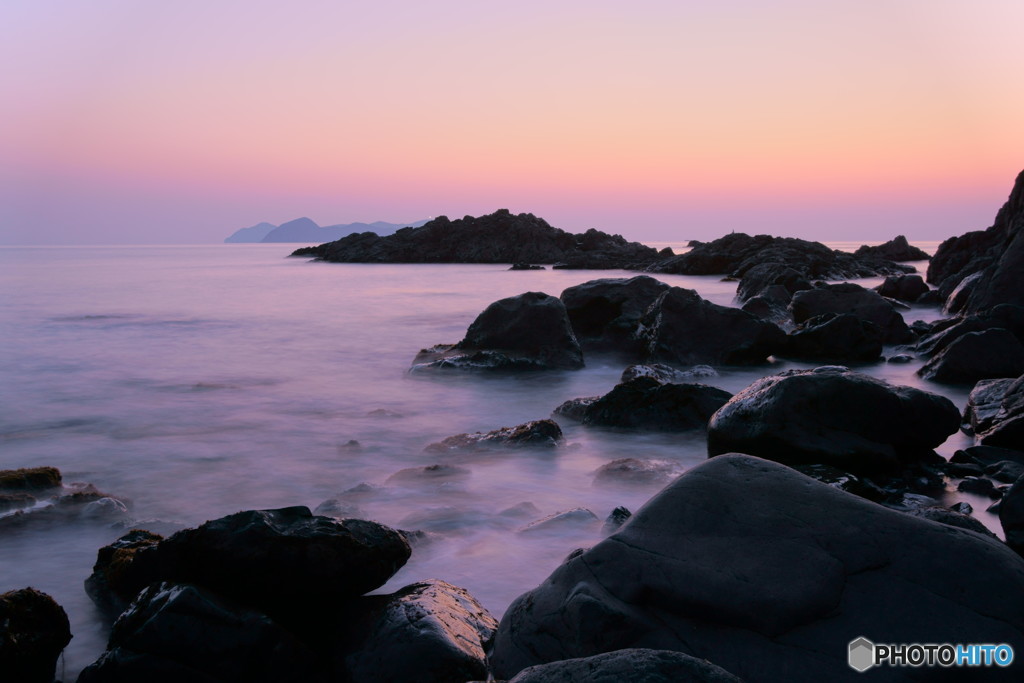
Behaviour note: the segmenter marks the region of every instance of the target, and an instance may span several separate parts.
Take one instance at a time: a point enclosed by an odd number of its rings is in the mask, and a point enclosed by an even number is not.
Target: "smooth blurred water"
[[[131,499],[136,520],[160,520],[161,531],[196,524],[243,509],[318,504],[364,482],[382,487],[344,498],[362,516],[408,529],[427,528],[437,532],[383,590],[428,578],[441,578],[469,589],[498,617],[516,595],[535,586],[575,547],[593,544],[601,536],[591,528],[550,534],[517,534],[516,530],[534,518],[582,505],[602,519],[618,504],[635,510],[660,487],[594,484],[593,470],[618,457],[658,458],[688,469],[706,458],[703,434],[639,434],[561,423],[568,445],[553,451],[438,457],[423,448],[451,434],[494,429],[546,417],[565,399],[605,393],[616,383],[624,365],[609,358],[589,357],[584,370],[498,377],[463,374],[409,374],[410,361],[421,347],[460,340],[471,320],[493,300],[531,290],[554,294],[588,279],[636,275],[619,271],[507,271],[506,266],[321,264],[286,257],[290,245],[208,245],[204,246],[0,248],[0,468],[52,465],[61,469],[66,481],[87,481],[116,496]],[[64,676],[71,679],[103,650],[106,633],[82,587],[100,547],[124,532],[101,525],[76,525],[0,536],[0,592],[31,585],[52,594],[69,612],[75,637],[66,653]],[[967,391],[923,383],[914,374],[920,362],[905,365],[873,364],[859,369],[894,383],[918,386],[947,395],[962,408]],[[715,303],[732,305],[736,284],[713,277],[660,276],[667,283],[693,288]],[[447,480],[383,485],[399,469],[449,463],[466,470]],[[763,374],[808,364],[782,364],[727,371],[707,382],[735,393]],[[540,513],[520,519],[497,514],[521,502],[532,502]],[[905,314],[908,320],[938,318],[937,309],[919,308]],[[940,451],[947,455],[968,442],[957,434]]]

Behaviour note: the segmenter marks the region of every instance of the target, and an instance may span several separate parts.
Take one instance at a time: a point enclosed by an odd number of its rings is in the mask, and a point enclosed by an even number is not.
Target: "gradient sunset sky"
[[[2,0],[0,15],[0,243],[217,243],[239,227],[309,216],[321,224],[483,214],[499,208],[534,213],[569,231],[597,228],[642,241],[706,240],[732,230],[832,240],[937,239],[988,226],[1024,164],[1024,1],[870,0],[569,1],[267,2],[96,0]]]

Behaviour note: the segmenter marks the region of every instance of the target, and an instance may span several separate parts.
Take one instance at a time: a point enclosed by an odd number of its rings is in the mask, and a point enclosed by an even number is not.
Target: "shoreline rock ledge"
[[[860,675],[848,666],[848,643],[860,636],[879,643],[1007,643],[1020,653],[1024,647],[1024,560],[1003,543],[978,533],[894,511],[826,485],[782,465],[743,454],[727,454],[710,459],[682,475],[643,506],[619,531],[586,551],[574,553],[538,587],[515,600],[499,624],[490,661],[496,679],[509,679],[528,667],[631,648],[677,651],[701,659],[747,681],[854,681]],[[879,668],[873,672],[877,680],[1020,680],[1020,663],[1011,666],[949,669]]]

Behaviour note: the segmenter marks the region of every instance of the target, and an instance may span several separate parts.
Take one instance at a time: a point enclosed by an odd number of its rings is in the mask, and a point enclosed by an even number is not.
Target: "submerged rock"
[[[29,587],[0,594],[0,674],[5,681],[21,683],[49,683],[53,681],[57,660],[72,638],[68,617],[63,608],[47,594]]]
[[[584,366],[582,352],[571,327],[565,307],[559,299],[540,292],[528,292],[520,295],[499,300],[486,308],[468,328],[465,338],[454,345],[440,345],[421,351],[414,360],[413,369],[444,368],[490,370],[577,369]]]
[[[424,450],[436,453],[461,452],[476,452],[496,449],[529,447],[550,448],[557,447],[563,439],[561,428],[552,419],[531,421],[514,427],[504,427],[484,433],[466,433],[450,436],[439,442],[428,445]]]
[[[508,679],[529,666],[594,655],[627,647],[678,651],[709,661],[747,680],[844,680],[851,676],[845,644],[861,632],[886,642],[998,642],[1024,648],[1024,562],[1003,544],[982,535],[900,513],[818,483],[784,466],[749,456],[734,454],[717,457],[687,472],[642,507],[619,532],[563,563],[538,587],[515,600],[500,623],[491,660],[495,677]]]
[[[908,464],[935,460],[934,449],[959,429],[960,413],[949,399],[910,387],[890,385],[883,381],[840,367],[825,367],[810,370],[796,370],[762,378],[738,393],[711,417],[708,427],[708,454],[712,456],[734,451],[755,455],[786,464],[828,464],[855,474],[898,473]]]
[[[645,313],[637,332],[637,338],[642,345],[645,359],[682,365],[709,364],[743,365],[765,362],[769,356],[783,348],[786,336],[781,329],[742,310],[716,305],[701,298],[694,290],[673,287],[661,294]]]
[[[637,648],[629,648],[589,657],[570,659],[528,667],[516,675],[509,683],[742,683],[740,679],[707,661],[678,652]]]

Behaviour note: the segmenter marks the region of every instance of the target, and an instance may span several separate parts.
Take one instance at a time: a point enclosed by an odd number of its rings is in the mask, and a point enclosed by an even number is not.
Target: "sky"
[[[574,233],[593,227],[643,241],[710,239],[733,230],[829,240],[884,240],[901,233],[914,240],[936,240],[989,225],[1024,165],[1024,50],[1021,46],[1024,6],[1020,0],[718,0],[714,2],[567,0],[496,2],[477,0],[274,1],[2,0],[0,15],[0,244],[210,243],[246,226],[307,216],[321,224],[487,214],[499,208],[538,215]]]

